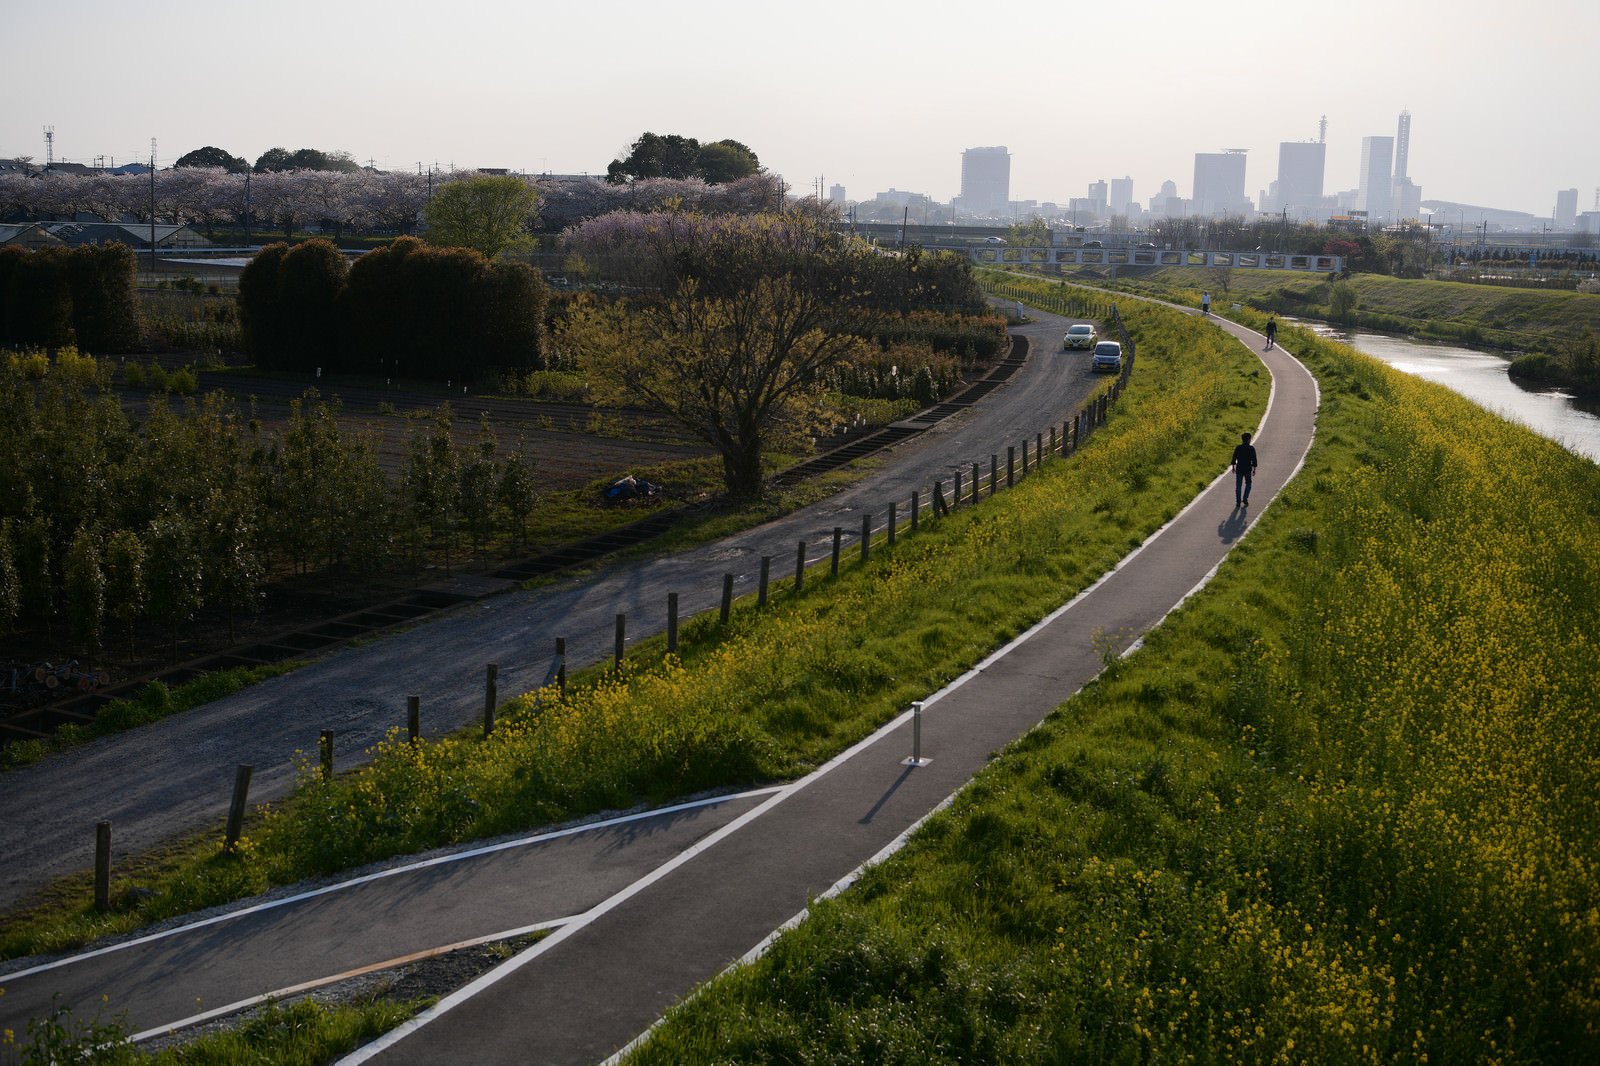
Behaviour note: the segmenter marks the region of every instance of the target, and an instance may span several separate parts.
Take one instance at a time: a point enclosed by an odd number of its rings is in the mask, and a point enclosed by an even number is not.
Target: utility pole
[[[153,282],[156,269],[156,200],[155,195],[156,179],[155,175],[157,155],[156,148],[156,138],[152,137],[151,142],[150,173],[150,270]]]

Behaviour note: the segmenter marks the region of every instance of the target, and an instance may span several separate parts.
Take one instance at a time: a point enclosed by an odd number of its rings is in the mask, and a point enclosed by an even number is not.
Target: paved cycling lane
[[[1250,511],[1234,508],[1232,475],[1220,476],[1179,515],[1101,581],[927,702],[922,727],[923,766],[905,766],[912,745],[910,716],[903,717],[813,775],[775,794],[649,877],[623,890],[405,1026],[343,1061],[421,1064],[462,1058],[481,1063],[583,1063],[604,1059],[650,1026],[664,1010],[755,947],[808,903],[884,849],[981,770],[991,753],[1030,728],[1102,669],[1093,638],[1098,629],[1142,634],[1206,580],[1232,546],[1298,468],[1312,440],[1318,400],[1316,381],[1282,349],[1263,352],[1261,336],[1222,320],[1217,322],[1261,354],[1274,379],[1271,403],[1255,437],[1262,457]]]

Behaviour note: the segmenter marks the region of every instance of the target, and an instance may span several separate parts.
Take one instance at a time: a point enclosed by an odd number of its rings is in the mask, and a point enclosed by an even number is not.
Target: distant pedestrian
[[[1251,434],[1245,431],[1242,435],[1242,442],[1234,449],[1230,465],[1236,472],[1236,507],[1248,505],[1253,473],[1257,465],[1257,458],[1255,449],[1251,442]]]
[[[1209,293],[1203,293],[1201,300],[1202,316],[1208,316],[1210,307],[1211,299]]]
[[[1267,342],[1266,348],[1269,350],[1274,347],[1277,328],[1275,317],[1269,317],[1269,321],[1266,326],[1265,331]]]

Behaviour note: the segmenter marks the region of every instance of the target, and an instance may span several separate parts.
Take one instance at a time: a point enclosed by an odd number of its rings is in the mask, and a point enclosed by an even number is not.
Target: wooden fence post
[[[870,513],[864,513],[862,519],[861,554],[861,563],[866,564],[870,558],[870,552],[872,517]]]
[[[1007,454],[1008,458],[1007,465],[1007,480],[1006,482],[1008,489],[1013,487],[1015,478],[1015,446],[1008,446]]]
[[[842,527],[835,526],[833,532],[831,570],[831,575],[837,577],[839,570],[841,549],[842,531]]]
[[[955,470],[951,502],[952,510],[960,506],[962,495],[962,472],[959,466]]]
[[[991,453],[990,476],[990,489],[989,496],[992,498],[998,490],[998,455]]]
[[[679,593],[673,592],[668,594],[668,612],[667,649],[669,654],[676,654],[678,646],[678,631]]]
[[[887,530],[886,545],[893,546],[895,542],[897,518],[897,503],[891,500],[888,504]]]
[[[334,742],[335,730],[325,729],[320,732],[319,750],[322,778],[325,783],[331,781],[334,771]]]
[[[764,608],[767,604],[771,556],[761,556],[760,561],[758,588],[758,608]]]
[[[95,908],[103,912],[110,908],[109,885],[112,822],[106,820],[97,822],[94,882]]]
[[[980,500],[980,465],[977,461],[972,464],[972,473],[971,477],[972,483],[971,503],[976,506]]]
[[[411,744],[415,745],[418,741],[420,730],[420,695],[409,695],[407,699],[407,717],[408,739]]]
[[[227,850],[231,851],[237,844],[242,832],[242,822],[247,801],[248,791],[253,769],[253,765],[241,764],[237,767],[234,789],[227,822],[225,844]]]
[[[728,624],[733,596],[734,575],[730,573],[724,573],[720,613],[720,623],[724,627]]]
[[[1055,455],[1057,451],[1057,434],[1053,422],[1050,428],[1050,454]]]
[[[801,540],[797,544],[794,593],[798,594],[802,591],[806,560],[806,542]]]
[[[484,712],[484,734],[486,739],[493,734],[495,726],[495,714],[497,703],[497,685],[498,665],[494,663],[488,663],[486,669],[486,682]]]
[[[614,657],[615,668],[620,671],[623,662],[626,624],[626,614],[618,613],[615,618]]]
[[[919,526],[920,510],[920,490],[914,490],[910,502],[910,526],[913,533],[917,531]]]
[[[557,680],[560,697],[565,698],[567,677],[566,656],[566,637],[557,637],[556,642],[556,655],[558,660],[557,669]]]

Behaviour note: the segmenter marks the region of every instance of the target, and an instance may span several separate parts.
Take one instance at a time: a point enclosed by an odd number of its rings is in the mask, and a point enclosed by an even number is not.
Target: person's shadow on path
[[[1218,533],[1220,541],[1225,544],[1231,544],[1247,530],[1249,513],[1247,507],[1235,506],[1228,516],[1218,527]]]

